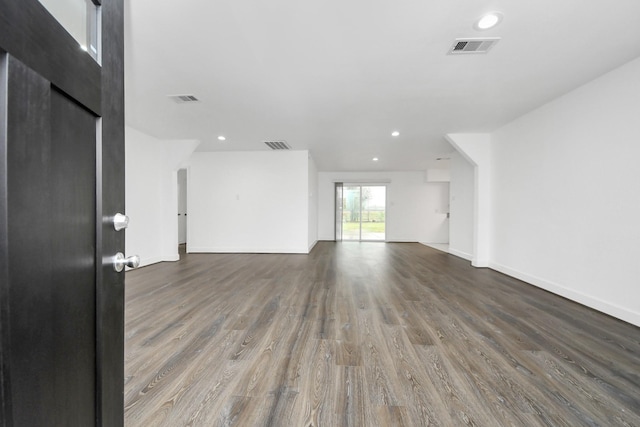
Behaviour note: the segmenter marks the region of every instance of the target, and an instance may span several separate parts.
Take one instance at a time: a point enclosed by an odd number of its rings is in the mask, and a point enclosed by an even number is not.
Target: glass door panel
[[[385,240],[386,212],[386,187],[382,186],[361,186],[361,240]]]
[[[360,186],[343,186],[343,211],[342,234],[343,240],[360,240],[360,193],[361,189]]]
[[[386,187],[381,185],[344,185],[343,189],[342,218],[342,240],[363,241],[385,241],[386,237]]]
[[[343,239],[342,225],[343,219],[343,183],[335,183],[335,241],[342,241]]]

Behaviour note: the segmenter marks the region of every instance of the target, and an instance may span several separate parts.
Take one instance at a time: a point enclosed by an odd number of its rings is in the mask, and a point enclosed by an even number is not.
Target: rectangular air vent
[[[267,146],[273,150],[289,150],[292,148],[284,141],[264,141],[264,142]]]
[[[199,102],[199,99],[197,98],[193,95],[171,95],[167,97],[169,97],[177,103],[186,103]]]
[[[456,39],[450,49],[448,54],[483,54],[488,52],[501,38],[486,38],[482,39],[478,38],[471,38],[469,39]]]

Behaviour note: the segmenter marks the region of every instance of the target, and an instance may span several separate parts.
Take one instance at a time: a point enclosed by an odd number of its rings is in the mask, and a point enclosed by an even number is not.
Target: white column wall
[[[473,213],[473,245],[472,264],[476,267],[489,267],[490,251],[491,207],[490,203],[491,197],[491,139],[489,134],[449,134],[445,137],[454,147],[460,155],[473,165],[474,173],[474,183],[473,194],[474,198]]]
[[[125,246],[127,255],[138,254],[141,258],[141,265],[147,265],[162,261],[175,261],[179,259],[178,250],[177,207],[177,171],[181,165],[198,145],[198,141],[174,141],[160,140],[130,127],[125,127],[125,151],[126,213],[130,218],[130,224],[126,231]]]
[[[267,253],[309,253],[309,160],[307,151],[260,151],[256,152],[197,152],[191,156],[188,183],[189,200],[188,213],[189,222],[187,248],[188,252],[244,252]]]
[[[308,218],[308,245],[309,251],[314,247],[318,240],[318,172],[313,158],[309,154],[308,179],[308,197],[309,201]]]
[[[471,261],[473,257],[474,249],[473,245],[474,241],[474,166],[469,163],[466,159],[456,152],[451,154],[450,189],[450,220],[449,253]]]

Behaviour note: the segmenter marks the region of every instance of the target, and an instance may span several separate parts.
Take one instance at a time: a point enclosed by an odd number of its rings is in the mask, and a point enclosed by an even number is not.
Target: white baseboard
[[[472,261],[473,259],[473,255],[462,251],[460,251],[454,248],[449,247],[449,252],[450,254],[464,259],[468,261]]]
[[[157,256],[155,257],[151,257],[143,259],[141,259],[140,266],[145,266],[157,263],[164,261],[163,257],[161,256]]]
[[[308,254],[308,249],[306,248],[297,249],[285,248],[253,248],[231,247],[188,247],[188,253],[263,253],[286,254]]]
[[[495,262],[489,262],[490,268],[528,283],[540,288],[574,301],[640,327],[640,313],[632,311],[628,309],[571,289],[565,287],[557,283],[534,276],[500,264]]]
[[[472,259],[472,266],[476,267],[477,268],[490,268],[490,261],[486,259]]]
[[[180,260],[180,256],[178,253],[174,253],[176,254],[166,255],[163,257],[163,261],[173,262],[178,261]]]
[[[309,246],[308,251],[308,253],[310,253],[314,247],[315,247],[318,242],[318,240],[316,240]]]
[[[140,265],[139,267],[143,267],[161,262],[174,262],[180,260],[179,254],[177,253],[175,254],[160,256],[141,258]]]
[[[141,258],[139,267],[142,267],[150,265],[164,261],[164,257],[160,256],[157,256],[153,257]]]
[[[448,243],[435,243],[417,242],[420,244],[445,253],[449,253],[448,247]]]

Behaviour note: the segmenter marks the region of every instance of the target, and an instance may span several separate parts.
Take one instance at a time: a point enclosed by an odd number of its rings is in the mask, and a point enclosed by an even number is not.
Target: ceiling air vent
[[[177,103],[188,103],[199,102],[199,99],[197,98],[193,95],[170,95],[169,98],[173,100]]]
[[[483,54],[488,52],[501,38],[471,38],[469,39],[456,39],[450,49],[448,54]]]
[[[264,141],[264,142],[267,146],[273,150],[289,150],[292,148],[284,141]]]

